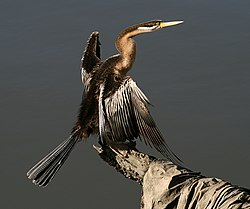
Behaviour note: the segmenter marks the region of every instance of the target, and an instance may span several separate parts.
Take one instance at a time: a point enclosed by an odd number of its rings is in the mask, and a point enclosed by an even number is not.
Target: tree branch
[[[134,180],[141,184],[142,186],[141,209],[149,209],[153,208],[155,209],[176,208],[180,209],[184,208],[188,209],[195,208],[250,208],[250,190],[236,186],[234,186],[227,182],[220,179],[206,177],[197,172],[192,171],[183,167],[178,166],[167,160],[160,160],[153,157],[137,151],[138,150],[131,150],[125,155],[117,152],[105,146],[101,148],[94,146],[94,147],[98,152],[100,157],[111,166],[113,167],[127,178]]]

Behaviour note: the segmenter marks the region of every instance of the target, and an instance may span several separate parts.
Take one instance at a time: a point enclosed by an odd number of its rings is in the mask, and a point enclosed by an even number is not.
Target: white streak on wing
[[[108,128],[108,132],[112,134],[111,140],[120,142],[124,142],[127,140],[131,140],[139,136],[140,138],[144,139],[146,144],[152,146],[161,153],[168,158],[178,163],[179,161],[175,155],[170,149],[164,140],[151,115],[147,107],[150,103],[148,99],[143,92],[139,89],[134,81],[130,77],[126,77],[114,94],[110,96],[103,101],[103,91],[104,87],[102,84],[100,89],[99,106],[99,124],[101,139],[107,140],[105,139],[107,130],[104,130],[104,128]],[[105,112],[103,114],[103,108],[105,108]]]
[[[123,140],[130,139],[137,136],[135,123],[138,123],[134,120],[135,118],[134,111],[132,101],[132,97],[140,103],[141,101],[143,108],[147,104],[151,104],[147,98],[142,91],[138,88],[136,84],[131,78],[126,78],[115,93],[109,97],[104,100],[105,111],[107,118],[105,118],[110,125],[110,127],[114,136],[112,140]]]
[[[147,103],[150,104],[150,102],[148,98],[146,96],[138,87],[135,82],[131,79],[129,81],[129,85],[131,89],[129,90],[135,93],[138,98],[142,101]]]
[[[103,139],[105,132],[105,128],[104,130],[105,124],[105,120],[103,108],[102,102],[103,100],[103,96],[104,86],[102,83],[100,86],[99,105],[98,103],[99,107],[99,131],[100,137],[102,141],[103,142],[104,142]]]

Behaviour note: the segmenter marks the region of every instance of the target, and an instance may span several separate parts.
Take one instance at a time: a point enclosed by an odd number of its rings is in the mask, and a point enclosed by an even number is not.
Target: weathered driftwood
[[[126,156],[113,151],[108,147],[99,148],[95,147],[101,158],[127,178],[134,180],[141,184],[142,186],[141,209],[164,209],[168,208],[189,209],[200,209],[231,208],[235,209],[238,208],[250,208],[250,190],[234,186],[227,182],[220,179],[206,177],[197,172],[192,171],[183,167],[178,166],[167,160],[160,160],[134,150],[130,151]]]

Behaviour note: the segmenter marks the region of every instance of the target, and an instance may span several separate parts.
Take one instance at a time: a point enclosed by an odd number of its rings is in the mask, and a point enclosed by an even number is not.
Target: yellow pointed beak
[[[185,21],[172,21],[170,22],[161,22],[160,24],[160,28],[169,27],[167,26],[172,26],[183,23]]]

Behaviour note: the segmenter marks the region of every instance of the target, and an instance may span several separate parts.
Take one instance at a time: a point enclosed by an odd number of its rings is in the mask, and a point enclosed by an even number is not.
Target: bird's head
[[[122,31],[119,36],[118,39],[124,37],[130,37],[130,38],[144,33],[156,31],[156,30],[167,27],[172,26],[183,23],[183,21],[171,21],[167,22],[160,20],[154,20],[152,21],[146,22],[131,26]]]
[[[143,23],[142,23],[138,25],[137,26],[136,30],[143,32],[142,33],[146,32],[150,32],[166,27],[172,26],[183,23],[183,21],[175,21],[165,22],[161,20],[154,20],[152,21],[147,22]]]

